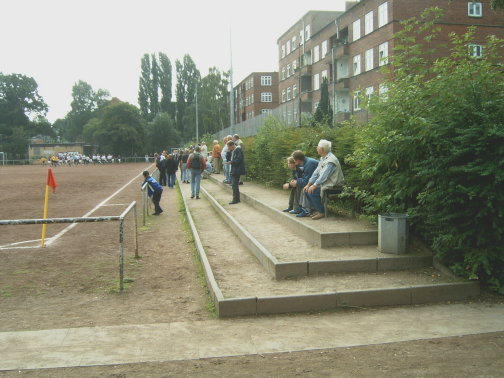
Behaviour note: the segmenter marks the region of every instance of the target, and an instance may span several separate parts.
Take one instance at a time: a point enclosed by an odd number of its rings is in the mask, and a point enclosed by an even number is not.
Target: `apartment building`
[[[328,80],[332,107],[335,113],[334,122],[341,122],[354,114],[358,120],[366,121],[369,114],[361,109],[359,95],[363,93],[370,96],[385,91],[380,67],[387,64],[394,50],[394,34],[402,29],[400,21],[420,15],[424,9],[434,6],[442,8],[444,13],[438,24],[441,28],[441,33],[433,45],[441,46],[449,40],[449,33],[463,34],[469,25],[477,25],[476,43],[468,47],[468,53],[477,57],[483,55],[486,35],[493,34],[504,39],[504,11],[492,11],[488,0],[477,1],[465,0],[363,0],[358,2],[347,2],[345,12],[328,12],[310,11],[278,39],[279,57],[279,87],[280,107],[283,121],[288,124],[300,124],[304,114],[313,114],[320,100],[320,87],[324,79]],[[448,52],[440,48],[437,54],[444,55]]]
[[[249,75],[234,88],[234,93],[235,99],[234,104],[234,123],[240,123],[261,114],[271,114],[273,109],[278,106],[278,72],[254,72]]]

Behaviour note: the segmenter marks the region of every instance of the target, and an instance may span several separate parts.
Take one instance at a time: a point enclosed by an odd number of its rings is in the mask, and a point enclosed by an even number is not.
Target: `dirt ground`
[[[142,227],[138,235],[141,259],[134,260],[131,235],[127,236],[125,276],[133,280],[122,294],[118,292],[118,223],[79,224],[46,248],[0,249],[0,332],[75,327],[205,320],[214,316],[208,310],[208,297],[199,277],[191,240],[185,230],[184,220],[179,208],[178,191],[165,189],[162,202],[164,213],[159,217],[149,217],[147,227]],[[504,369],[504,332],[450,338],[314,351],[171,362],[0,372],[0,377],[140,377],[188,376],[205,377],[252,376],[269,377],[312,376],[473,376],[500,377]],[[75,217],[84,215],[131,180],[129,185],[88,216],[119,215],[133,199],[141,203],[139,185],[143,181],[139,174],[148,166],[140,164],[74,167],[58,167],[53,171],[59,185],[55,194],[51,194],[49,217]],[[38,166],[28,167],[0,167],[0,219],[41,218],[47,170]],[[40,226],[0,226],[0,245],[27,246],[31,244],[11,244],[40,239]],[[48,225],[48,237],[55,235],[68,225]],[[482,300],[496,300],[491,296]],[[131,218],[127,226],[132,227]]]

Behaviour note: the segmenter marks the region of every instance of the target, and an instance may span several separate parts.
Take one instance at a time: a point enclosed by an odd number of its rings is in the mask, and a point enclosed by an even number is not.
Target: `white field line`
[[[102,205],[102,207],[113,206],[123,206],[126,204],[106,204]]]
[[[17,245],[29,243],[33,243],[37,242],[37,243],[41,241],[41,239],[35,239],[37,240],[32,240],[17,242],[4,245],[0,246],[0,250],[7,249],[20,249],[37,248],[36,246],[32,246],[16,247]]]
[[[123,190],[135,180],[136,180],[138,176],[142,174],[143,173],[140,173],[135,176],[127,183],[126,184],[111,195],[101,202],[91,210],[82,216],[83,217],[87,217],[119,193]],[[49,238],[45,244],[48,246],[52,244],[67,232],[74,228],[78,224],[76,223],[72,223],[57,234],[53,237]]]

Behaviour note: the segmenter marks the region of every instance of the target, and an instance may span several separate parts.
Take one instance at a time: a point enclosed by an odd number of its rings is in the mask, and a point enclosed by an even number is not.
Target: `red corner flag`
[[[53,193],[55,193],[56,187],[59,185],[57,184],[51,169],[49,167],[48,171],[47,186],[48,186],[52,187],[53,191]]]

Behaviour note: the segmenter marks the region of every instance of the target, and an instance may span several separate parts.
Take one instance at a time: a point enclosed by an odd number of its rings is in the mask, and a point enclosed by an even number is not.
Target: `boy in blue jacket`
[[[143,171],[143,175],[145,179],[142,185],[148,183],[147,187],[148,189],[148,196],[151,197],[155,207],[155,211],[152,215],[160,215],[163,211],[159,205],[163,191],[162,187],[154,178],[150,176],[149,171]]]

